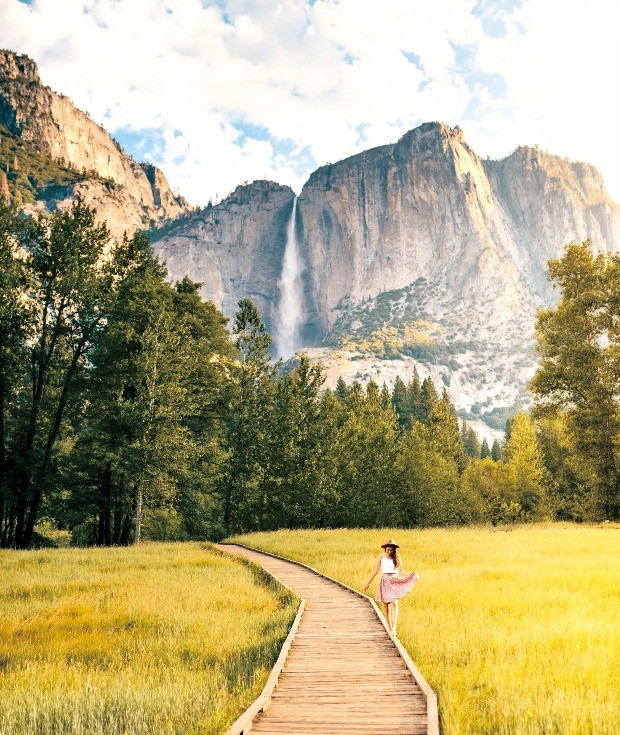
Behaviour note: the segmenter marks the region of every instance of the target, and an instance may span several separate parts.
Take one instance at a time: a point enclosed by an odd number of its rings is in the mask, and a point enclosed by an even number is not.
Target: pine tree
[[[223,526],[226,536],[235,531],[250,530],[266,522],[268,482],[267,469],[270,453],[270,434],[271,406],[274,400],[276,385],[277,366],[271,366],[268,359],[271,339],[256,307],[248,299],[239,301],[239,309],[235,317],[233,334],[237,335],[235,343],[241,355],[241,362],[232,371],[228,417],[227,446],[229,453],[229,465],[223,484]]]
[[[336,385],[335,394],[338,399],[342,402],[345,402],[348,394],[348,389],[346,384],[342,377],[340,376],[337,381]]]
[[[467,462],[463,441],[460,433],[458,419],[449,400],[444,396],[441,400],[437,401],[431,410],[428,420],[428,435],[431,446],[438,453],[453,460],[461,473]]]
[[[323,481],[323,455],[325,448],[322,438],[320,424],[321,415],[318,393],[324,380],[321,365],[312,365],[308,357],[302,354],[299,364],[289,373],[280,376],[276,381],[273,401],[268,409],[270,417],[269,427],[268,452],[262,471],[264,475],[264,495],[260,495],[260,506],[255,510],[259,529],[291,528],[321,525],[321,519],[327,516],[330,490]],[[251,516],[247,521],[248,527],[252,521]]]
[[[502,456],[502,447],[497,439],[495,439],[492,446],[491,452],[491,456],[493,461],[497,462],[501,460]]]
[[[427,377],[422,383],[420,401],[419,421],[424,424],[428,425],[430,415],[439,398],[433,382],[431,378]]]
[[[489,457],[491,457],[491,451],[488,444],[487,439],[488,438],[484,437],[482,443],[480,453],[480,457],[481,459],[485,459]]]
[[[392,392],[392,401],[398,417],[398,423],[401,428],[406,428],[409,424],[409,419],[410,415],[408,395],[406,387],[400,376],[397,376],[394,385]]]
[[[422,417],[421,394],[421,384],[419,374],[416,367],[414,368],[412,379],[407,387],[408,401],[411,412],[411,420],[415,420],[419,422],[423,421]]]
[[[465,452],[468,456],[476,459],[481,457],[481,444],[478,435],[474,429],[468,426],[463,443],[464,445]],[[487,449],[488,451],[488,444]]]

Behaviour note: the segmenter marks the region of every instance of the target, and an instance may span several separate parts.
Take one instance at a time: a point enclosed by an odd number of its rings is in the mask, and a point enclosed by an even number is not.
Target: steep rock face
[[[249,298],[256,304],[271,332],[274,311],[279,298],[278,282],[286,239],[286,226],[292,211],[294,193],[290,188],[268,181],[256,181],[251,184],[238,187],[227,199],[192,216],[153,233],[154,249],[166,264],[171,278],[178,280],[186,275],[203,284],[201,294],[215,303],[227,316],[232,317],[236,311],[239,299]]]
[[[0,124],[45,155],[83,174],[88,186],[83,181],[79,191],[67,193],[67,200],[73,200],[78,193],[87,200],[97,204],[100,218],[109,220],[112,231],[119,236],[126,229],[132,231],[187,212],[190,208],[182,198],[173,194],[162,172],[150,165],[137,163],[116,144],[105,130],[76,108],[67,97],[57,94],[41,83],[36,65],[30,58],[0,49]],[[112,182],[117,186],[106,189],[101,180]],[[54,201],[42,201],[41,206],[54,207]]]
[[[313,286],[315,312],[309,316],[322,325],[324,334],[349,306],[387,291],[405,287],[422,277],[438,285],[451,300],[461,304],[479,299],[481,294],[502,299],[507,308],[513,308],[522,298],[516,267],[502,246],[505,235],[505,224],[498,210],[480,160],[464,141],[460,130],[432,123],[409,132],[397,144],[380,147],[320,169],[311,176],[298,199],[304,255],[309,265]]]
[[[608,195],[601,175],[592,165],[553,156],[536,148],[520,147],[503,160],[483,160],[483,166],[505,226],[506,236],[503,244],[531,291],[545,300],[554,298],[545,276],[547,260],[560,256],[565,243],[592,239],[595,249],[616,253],[620,248],[620,208]]]
[[[523,147],[501,161],[481,160],[464,141],[461,130],[433,122],[412,130],[394,145],[381,146],[314,172],[299,196],[299,237],[311,287],[308,320],[330,349],[316,350],[317,357],[343,374],[359,380],[393,380],[397,369],[406,377],[416,365],[421,375],[430,374],[449,390],[458,407],[477,416],[495,406],[510,405],[525,400],[523,390],[534,369],[533,328],[536,308],[557,298],[546,279],[547,259],[560,255],[566,242],[591,239],[595,249],[617,253],[620,248],[620,207],[611,200],[596,168]]]

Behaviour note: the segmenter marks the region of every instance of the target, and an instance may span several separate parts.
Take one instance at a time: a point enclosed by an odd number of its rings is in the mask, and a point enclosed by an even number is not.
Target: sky
[[[602,172],[611,195],[620,202],[620,137],[617,133],[620,5],[613,0],[0,0],[0,47],[27,54],[37,62],[43,83],[68,96],[107,130],[138,160],[153,162],[163,170],[172,186],[196,206],[220,200],[242,182],[265,178],[300,189],[312,170],[374,146],[395,142],[407,131],[429,120],[462,127],[467,142],[480,156],[505,157],[519,145],[534,145],[555,154],[592,163]]]

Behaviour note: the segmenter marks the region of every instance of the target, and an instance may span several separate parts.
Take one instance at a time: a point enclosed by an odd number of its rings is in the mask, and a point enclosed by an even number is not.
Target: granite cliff
[[[173,194],[163,173],[153,166],[136,162],[98,125],[86,114],[77,109],[68,98],[53,91],[41,82],[36,64],[29,57],[0,49],[0,136],[17,139],[28,152],[39,154],[71,174],[73,180],[62,187],[38,190],[29,205],[33,208],[51,208],[69,203],[79,196],[88,204],[95,207],[100,218],[106,220],[114,235],[120,236],[124,232],[152,226],[166,219],[177,217],[191,209],[184,199]],[[10,185],[14,161],[2,161]]]
[[[545,276],[547,260],[560,254],[565,243],[590,238],[597,250],[620,251],[620,207],[609,198],[600,174],[592,166],[556,157],[535,148],[520,148],[503,160],[481,160],[467,144],[460,129],[431,122],[409,132],[395,144],[378,147],[315,171],[299,193],[295,228],[304,270],[300,299],[305,317],[299,345],[326,365],[329,385],[341,374],[349,379],[393,381],[398,373],[406,380],[414,367],[448,389],[460,409],[474,417],[526,399],[523,391],[535,363],[532,344],[535,309],[554,299]],[[231,316],[239,298],[252,294],[273,328],[274,305],[279,298],[278,275],[285,243],[285,223],[292,210],[293,193],[269,182],[254,182],[215,206],[158,235],[156,249],[166,261],[173,277],[188,275],[205,283],[203,292]]]
[[[256,181],[251,184],[240,186],[220,204],[203,209],[154,231],[152,235],[155,250],[165,262],[172,278],[179,279],[186,275],[202,284],[201,291],[204,298],[210,299],[228,316],[235,314],[239,299],[250,298],[260,310],[269,329],[273,332],[275,307],[278,299],[278,286],[286,238],[286,226],[292,210],[294,192],[288,187],[266,181]]]

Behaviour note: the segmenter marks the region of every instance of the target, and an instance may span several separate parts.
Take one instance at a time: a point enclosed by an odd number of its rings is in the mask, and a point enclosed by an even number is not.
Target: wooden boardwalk
[[[256,716],[250,726],[236,731],[266,735],[384,735],[438,735],[435,697],[400,644],[392,639],[368,600],[319,574],[294,563],[233,545],[220,545],[227,551],[244,556],[259,564],[286,587],[305,600],[305,608],[268,708]],[[433,706],[427,715],[429,695]],[[408,659],[409,668],[400,652]]]

